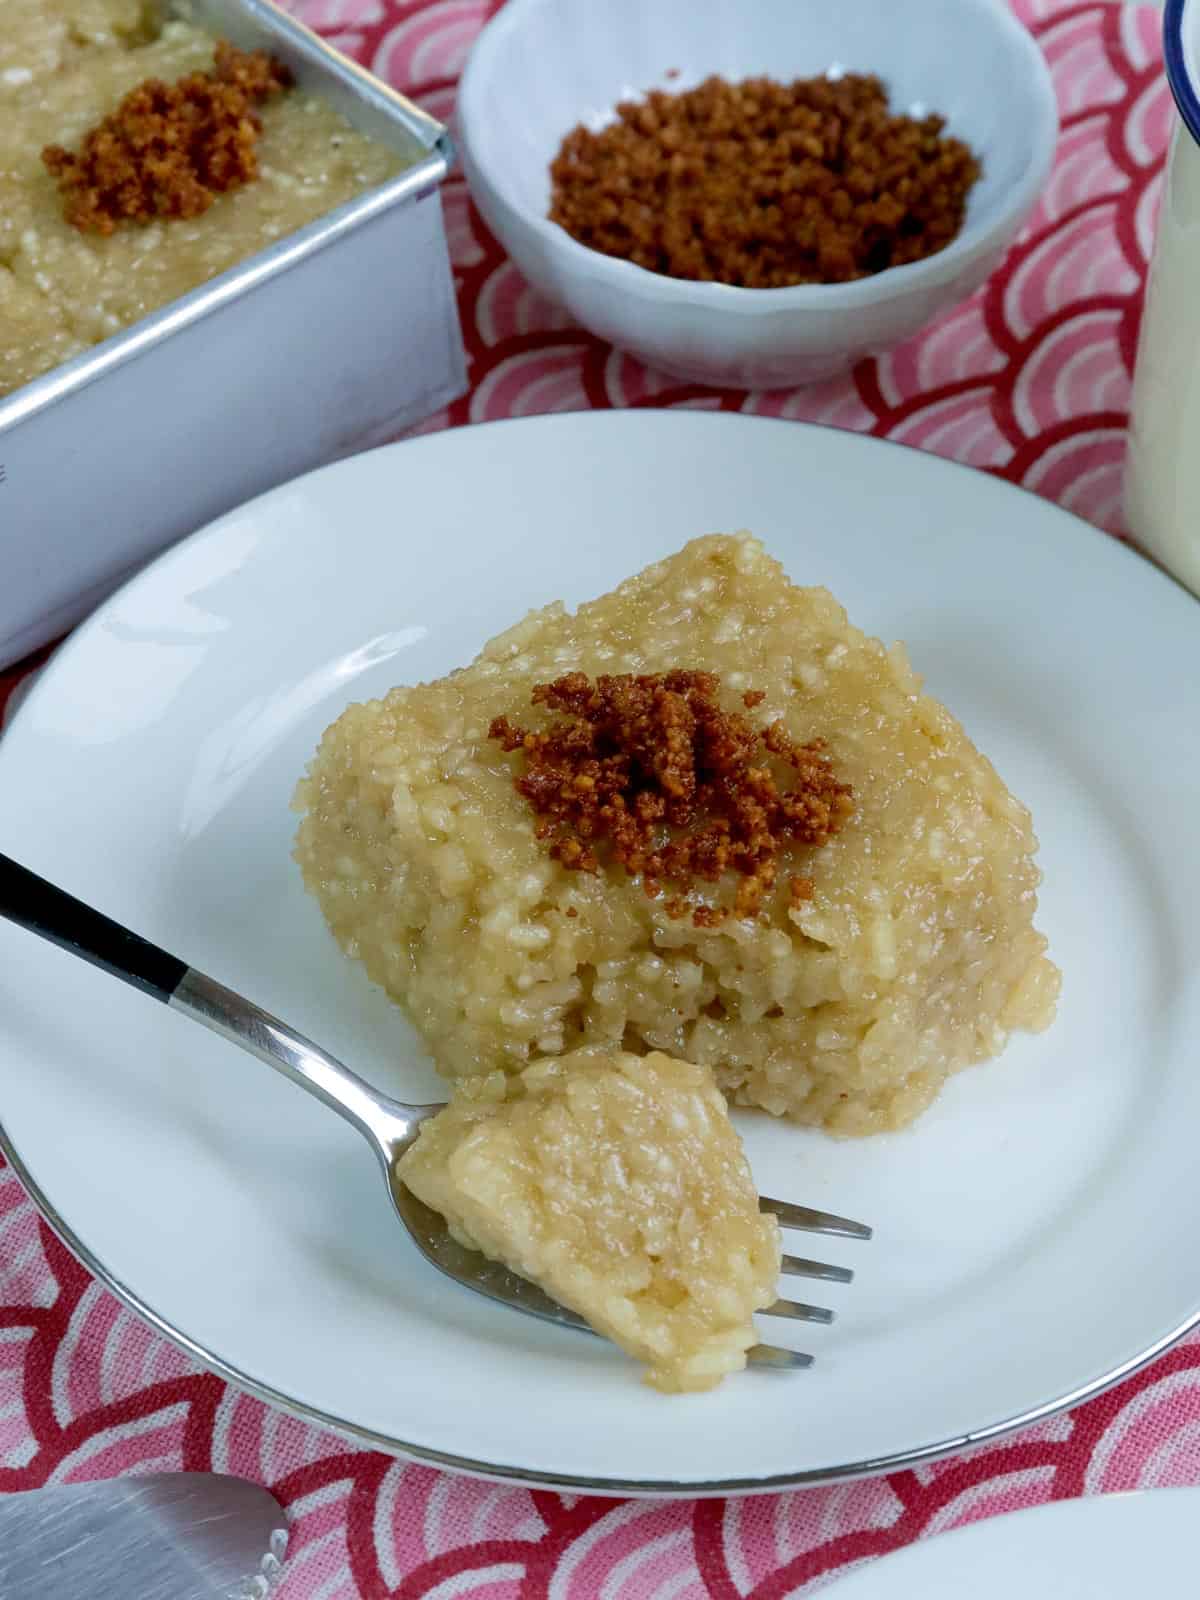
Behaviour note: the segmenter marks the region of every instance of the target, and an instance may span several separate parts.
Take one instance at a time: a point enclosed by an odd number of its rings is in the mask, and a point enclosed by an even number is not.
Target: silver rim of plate
[[[876,1476],[915,1467],[1008,1436],[1089,1401],[1152,1363],[1200,1325],[1200,1306],[1141,1352],[1057,1396],[978,1429],[875,1457],[780,1474],[695,1480],[610,1477],[558,1472],[543,1474],[521,1467],[443,1451],[342,1419],[262,1383],[169,1322],[106,1267],[68,1225],[29,1172],[1,1121],[0,1150],[46,1222],[67,1248],[121,1302],[192,1359],[242,1391],[283,1412],[357,1444],[439,1468],[504,1483],[634,1497],[704,1498],[770,1492]],[[831,425],[752,416],[742,422],[839,434],[845,431]],[[73,642],[132,585],[157,564],[157,560],[139,572],[75,632]],[[472,426],[470,433],[534,424],[549,418],[508,418]],[[1132,567],[1144,568],[1152,565],[1131,546],[1110,540]],[[944,457],[934,457],[938,467],[980,477],[975,469]],[[1080,524],[1090,538],[1110,538],[1057,505],[1054,512]],[[875,438],[870,442],[908,453],[923,453],[897,441]],[[1015,496],[1041,502],[1043,498],[1019,485],[1004,484]],[[204,527],[168,551],[161,560],[208,533]],[[1179,16],[1188,0],[1167,0],[1168,15]],[[39,689],[53,669],[54,660],[39,675]],[[630,413],[613,410],[589,415],[619,417]],[[25,705],[11,721],[19,721]]]
[[[0,1149],[49,1225],[75,1256],[124,1304],[192,1358],[232,1384],[273,1407],[360,1444],[437,1467],[485,1478],[528,1485],[636,1496],[668,1495],[678,1497],[701,1498],[753,1492],[767,1492],[874,1476],[914,1467],[1011,1434],[1083,1403],[1130,1376],[1166,1352],[1200,1324],[1200,1310],[1141,1355],[1061,1397],[973,1433],[872,1460],[852,1462],[833,1468],[768,1477],[702,1481],[694,1484],[671,1480],[620,1479],[561,1474],[546,1478],[522,1468],[461,1457],[414,1444],[346,1422],[289,1397],[253,1379],[172,1326],[110,1272],[74,1234],[33,1181],[0,1124]]]

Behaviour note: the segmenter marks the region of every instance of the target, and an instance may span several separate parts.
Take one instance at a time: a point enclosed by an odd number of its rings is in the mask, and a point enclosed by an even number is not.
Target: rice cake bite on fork
[[[474,663],[441,679],[348,708],[327,731],[298,791],[297,861],[337,940],[405,1008],[445,1077],[476,1077],[588,1046],[670,1054],[709,1068],[731,1100],[843,1135],[900,1128],[928,1107],[951,1072],[998,1054],[1011,1028],[1044,1028],[1054,1015],[1059,976],[1033,923],[1039,877],[1031,819],[945,707],[923,693],[903,648],[864,636],[825,589],[796,587],[753,537],[702,537],[570,615],[559,603],[534,612],[486,646]]]
[[[497,1072],[460,1082],[448,1107],[426,1123],[398,1166],[399,1175],[415,1195],[446,1218],[455,1237],[531,1280],[647,1366],[646,1381],[665,1392],[705,1391],[745,1365],[747,1350],[757,1341],[752,1314],[775,1302],[781,1256],[779,1223],[760,1211],[753,1180],[722,1096],[707,1069],[663,1056],[584,1052],[537,1061],[516,1076]]]

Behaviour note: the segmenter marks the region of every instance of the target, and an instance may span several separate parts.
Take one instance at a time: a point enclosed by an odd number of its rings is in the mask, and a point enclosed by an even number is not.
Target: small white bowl
[[[460,144],[470,188],[484,219],[531,283],[591,331],[666,373],[697,383],[762,388],[816,381],[902,339],[978,287],[998,263],[1033,206],[1054,159],[1058,115],[1049,71],[1038,47],[1000,0],[511,0],[479,36],[462,78],[458,107]],[[616,103],[658,87],[679,91],[715,73],[731,80],[765,74],[782,81],[838,70],[878,73],[898,110],[940,113],[983,160],[983,175],[972,191],[962,233],[940,254],[851,283],[758,290],[672,279],[586,248],[549,220],[549,166],[564,136],[580,122],[597,129],[612,118]]]

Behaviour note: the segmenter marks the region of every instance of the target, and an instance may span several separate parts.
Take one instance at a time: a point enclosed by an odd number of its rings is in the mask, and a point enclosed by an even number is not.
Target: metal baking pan
[[[266,48],[290,65],[300,86],[329,101],[361,132],[416,157],[416,164],[0,401],[0,666],[12,662],[75,623],[137,566],[196,527],[300,472],[393,437],[464,391],[465,364],[438,190],[454,159],[445,127],[264,0],[164,0],[164,14],[186,18],[243,48]]]

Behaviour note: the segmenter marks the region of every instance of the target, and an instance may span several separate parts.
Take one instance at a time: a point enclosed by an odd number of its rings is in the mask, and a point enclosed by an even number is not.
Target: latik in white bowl
[[[710,384],[769,389],[818,380],[900,340],[976,289],[997,265],[1033,206],[1054,159],[1058,117],[1049,71],[1038,48],[1001,0],[853,0],[835,6],[797,0],[607,0],[511,0],[479,37],[463,76],[457,112],[463,160],[474,199],[488,224],[530,282],[594,333],[675,377]],[[949,133],[967,142],[982,160],[983,174],[971,193],[965,226],[949,247],[934,256],[850,283],[760,290],[672,279],[586,248],[549,220],[550,165],[564,136],[579,123],[598,129],[612,118],[616,104],[656,88],[679,92],[715,73],[732,81],[763,74],[785,81],[832,71],[875,73],[886,82],[895,112],[943,115]]]

